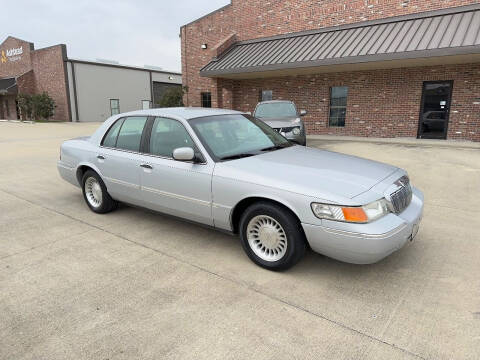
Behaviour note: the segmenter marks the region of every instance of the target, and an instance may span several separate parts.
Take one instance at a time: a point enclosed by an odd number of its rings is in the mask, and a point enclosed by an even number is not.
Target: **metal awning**
[[[14,78],[0,78],[0,95],[5,95],[16,94],[17,92],[17,86],[16,79]]]
[[[241,74],[265,72],[275,72],[296,69],[302,69],[341,65],[393,61],[402,61],[407,65],[414,59],[435,58],[449,56],[462,56],[477,59],[480,54],[480,4],[435,11],[335,27],[239,42],[235,44],[200,70],[200,75],[208,77],[234,77]]]

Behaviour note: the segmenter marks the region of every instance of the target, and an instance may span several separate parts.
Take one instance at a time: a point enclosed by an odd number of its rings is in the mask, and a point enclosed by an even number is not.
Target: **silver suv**
[[[306,133],[304,123],[301,118],[302,116],[306,115],[306,111],[302,109],[299,113],[294,103],[290,101],[282,100],[272,100],[270,101],[265,101],[258,103],[253,114],[253,116],[263,121],[280,133],[289,140],[301,145],[306,145]]]

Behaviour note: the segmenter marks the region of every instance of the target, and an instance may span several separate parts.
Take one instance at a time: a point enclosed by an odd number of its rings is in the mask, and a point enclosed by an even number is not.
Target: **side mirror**
[[[190,147],[180,147],[182,148],[178,148],[174,149],[173,153],[173,157],[175,160],[182,161],[193,161],[195,157],[195,155],[194,150]]]
[[[249,111],[245,113],[248,115],[252,115],[252,113],[253,112]]]
[[[305,110],[301,110],[300,112],[300,116],[305,116],[307,113],[307,111]]]

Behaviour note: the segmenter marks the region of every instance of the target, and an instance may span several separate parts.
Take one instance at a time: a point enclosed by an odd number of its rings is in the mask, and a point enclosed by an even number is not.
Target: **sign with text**
[[[20,46],[22,47],[7,49],[6,51],[4,50],[1,51],[0,58],[1,63],[6,63],[7,61],[14,62],[20,60],[23,53],[23,46]]]

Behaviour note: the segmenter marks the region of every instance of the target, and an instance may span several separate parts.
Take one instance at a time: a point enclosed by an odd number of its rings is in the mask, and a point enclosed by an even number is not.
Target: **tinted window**
[[[211,93],[209,92],[203,92],[205,93],[201,93],[201,106],[203,107],[210,108],[212,107],[211,100]]]
[[[260,118],[266,118],[264,119],[272,118],[295,117],[297,116],[297,111],[294,104],[289,102],[275,102],[271,103],[267,103],[258,105],[255,111],[255,117]]]
[[[271,90],[262,90],[260,94],[260,101],[269,101],[273,99],[273,91]]]
[[[121,127],[117,140],[116,147],[122,149],[138,152],[140,148],[141,138],[144,126],[146,122],[147,118],[145,117],[127,117],[124,121]]]
[[[183,125],[178,121],[166,118],[161,118],[157,117],[154,122],[150,139],[150,153],[156,155],[168,157],[172,157],[173,150],[182,147],[189,147],[194,148],[194,143]]]
[[[116,146],[116,142],[119,131],[124,119],[120,119],[110,128],[107,134],[104,138],[102,145],[106,147],[114,147]]]
[[[343,127],[345,124],[347,101],[348,87],[331,87],[330,102],[329,126]]]

